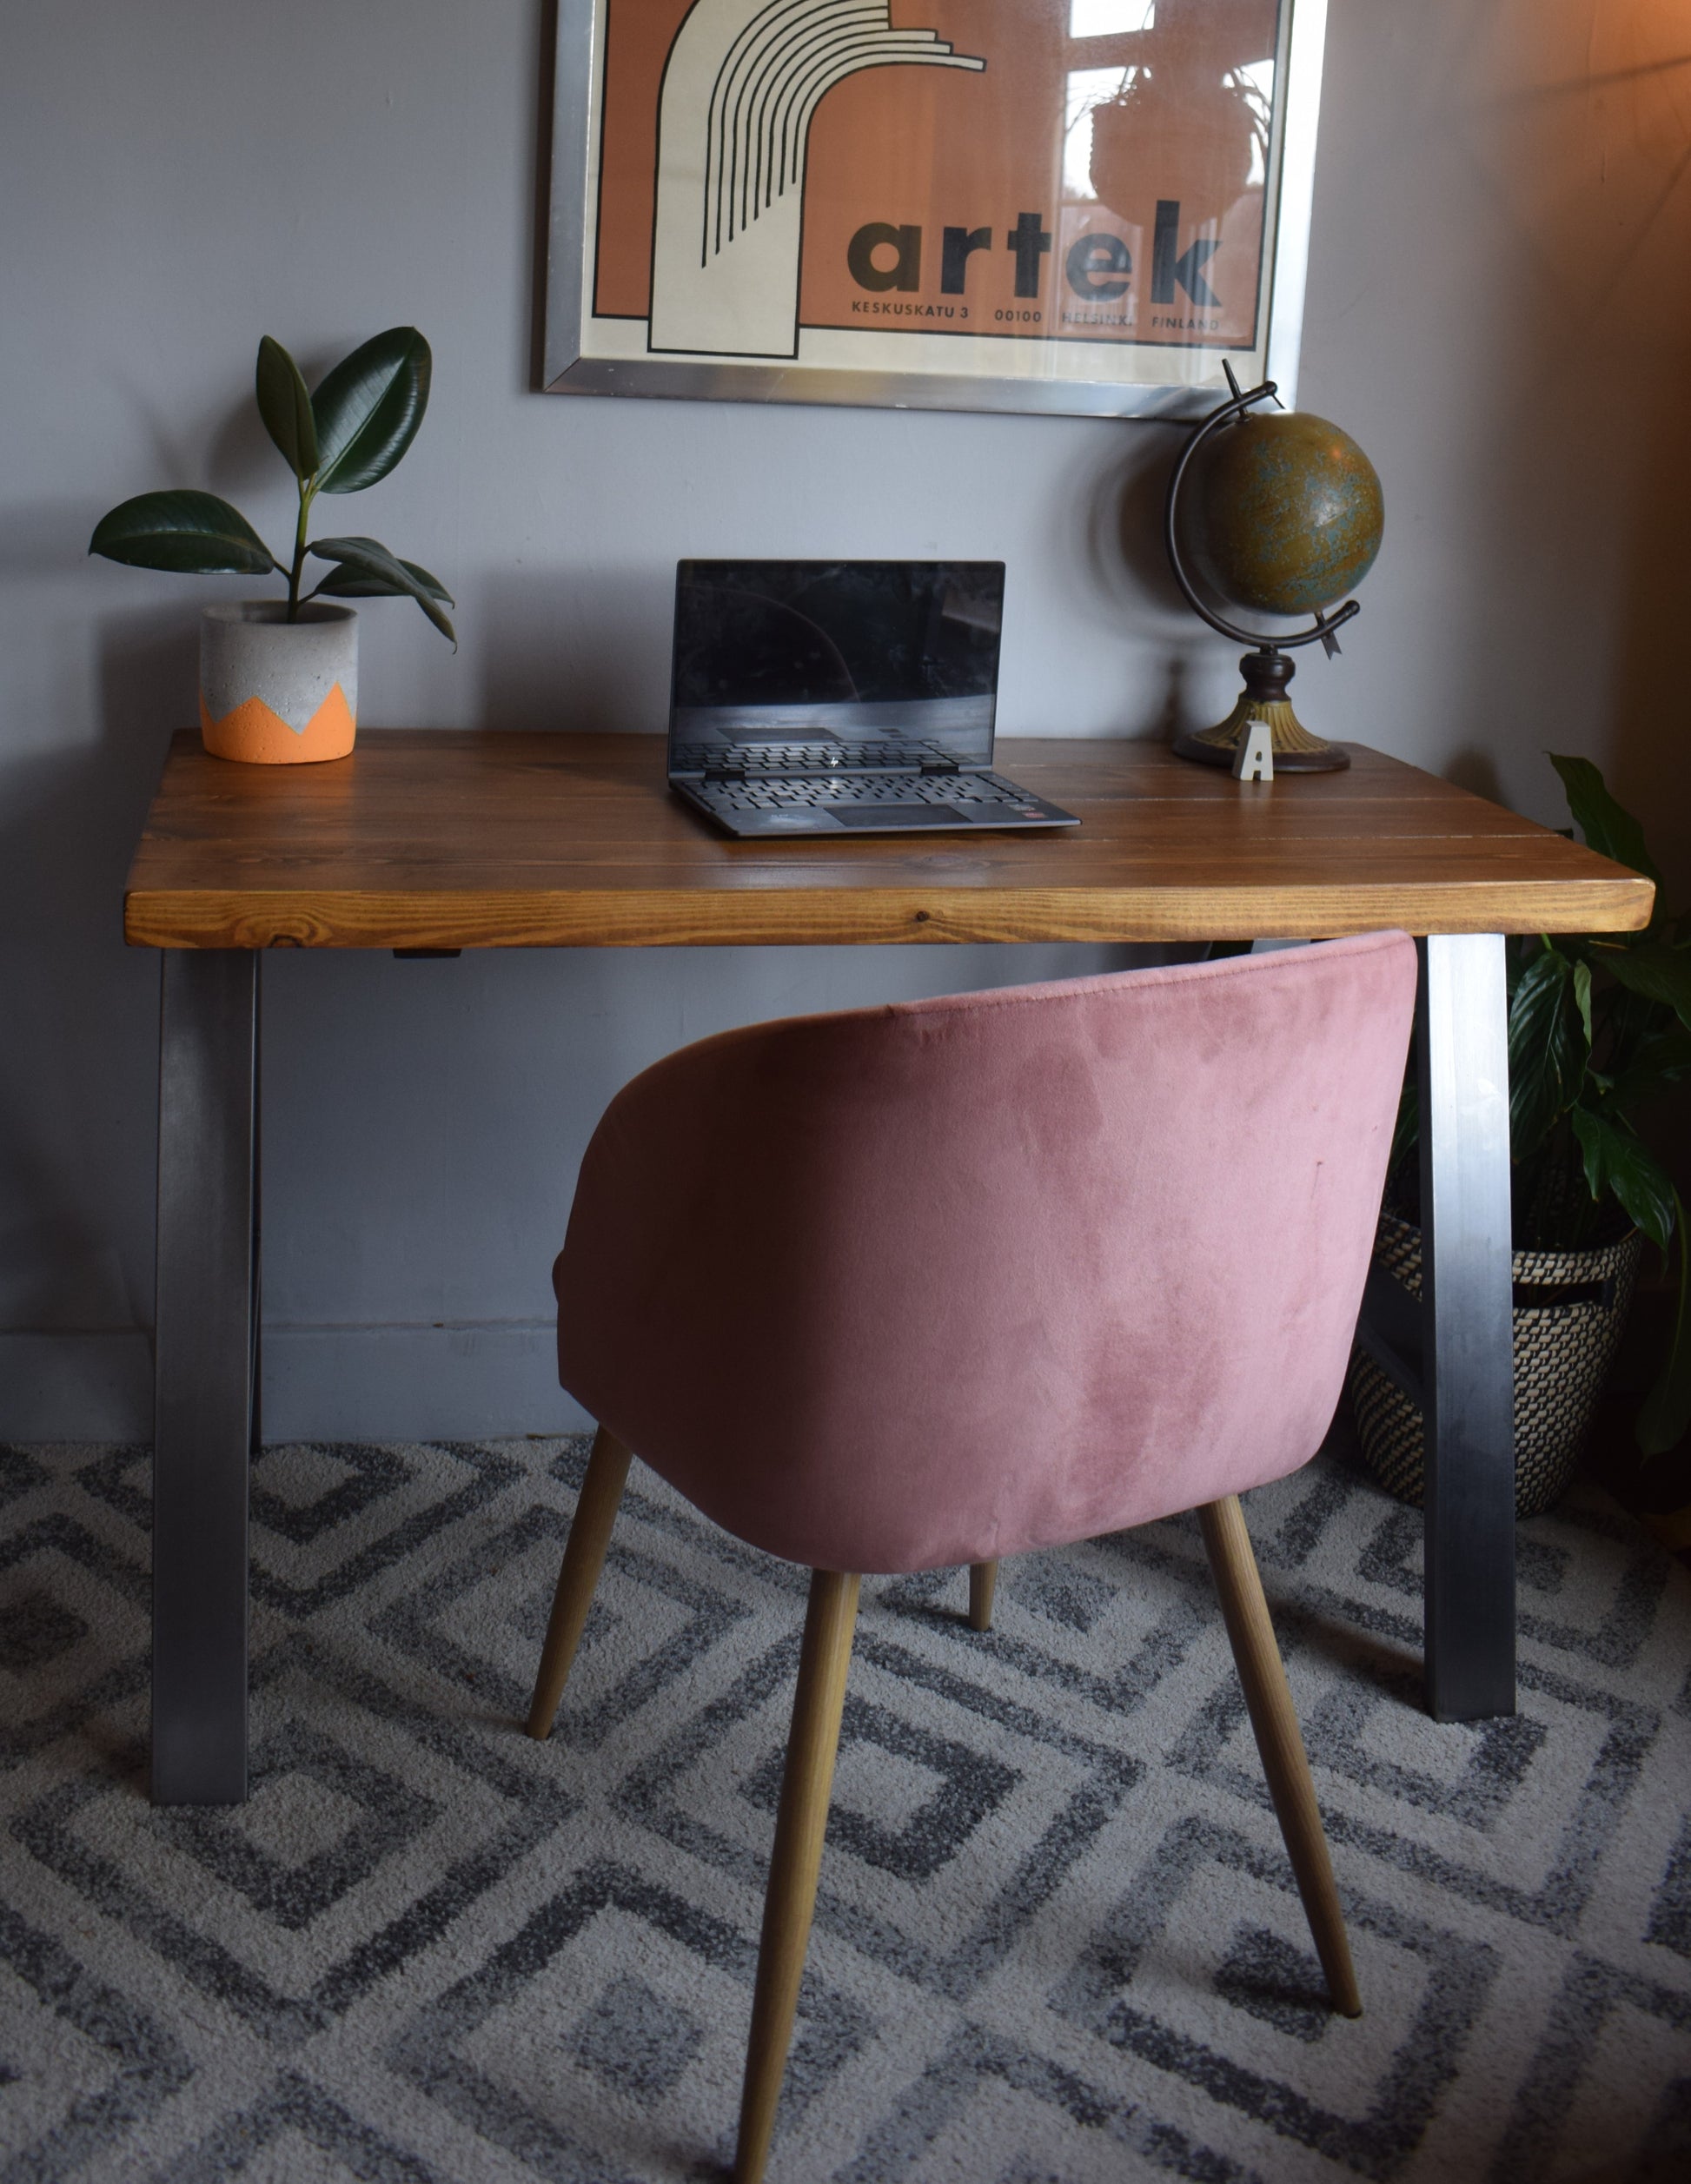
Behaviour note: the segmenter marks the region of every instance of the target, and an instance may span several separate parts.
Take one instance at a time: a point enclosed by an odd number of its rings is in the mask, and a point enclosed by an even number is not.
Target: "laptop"
[[[1076,826],[1076,817],[991,771],[1005,571],[999,562],[686,560],[678,568],[667,769],[673,791],[728,834],[741,837],[803,837]]]

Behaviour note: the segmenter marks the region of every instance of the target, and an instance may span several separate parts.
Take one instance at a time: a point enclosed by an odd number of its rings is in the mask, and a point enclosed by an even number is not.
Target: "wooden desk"
[[[1047,739],[1001,744],[1002,770],[1083,818],[1076,832],[744,844],[715,837],[666,792],[661,741],[647,737],[364,731],[349,759],[301,768],[242,766],[207,758],[194,734],[176,738],[129,879],[125,936],[162,955],[155,1483],[154,1798],[165,1803],[232,1803],[246,1794],[247,1459],[256,1433],[258,1337],[257,951],[274,946],[399,948],[1078,941],[1158,943],[1324,936],[1399,925],[1420,936],[1422,1177],[1429,1278],[1421,1332],[1429,1424],[1426,1651],[1429,1705],[1444,1719],[1510,1712],[1514,1703],[1514,1588],[1508,1115],[1502,935],[1512,931],[1631,930],[1648,922],[1653,890],[1641,877],[1413,768],[1356,746],[1349,771],[1243,786],[1146,744]]]

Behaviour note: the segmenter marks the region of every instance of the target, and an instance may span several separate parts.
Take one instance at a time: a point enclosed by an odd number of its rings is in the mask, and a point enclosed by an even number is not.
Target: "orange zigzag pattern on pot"
[[[345,757],[353,748],[355,724],[352,710],[337,680],[302,731],[297,732],[264,701],[255,696],[247,698],[221,718],[214,720],[201,693],[200,713],[203,741],[209,752],[222,758],[251,763],[281,764],[322,761]]]

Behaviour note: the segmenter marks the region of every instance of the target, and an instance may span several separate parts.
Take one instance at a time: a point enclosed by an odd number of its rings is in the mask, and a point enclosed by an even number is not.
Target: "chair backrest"
[[[1413,943],[1392,932],[1270,954],[773,1023],[708,1038],[648,1069],[612,1102],[586,1155],[556,1282],[561,1380],[600,1420],[725,1527],[812,1568],[891,1572],[977,1561],[1124,1528],[1283,1476],[1314,1453],[1336,1409],[1367,1270],[1410,1029],[1416,970]]]

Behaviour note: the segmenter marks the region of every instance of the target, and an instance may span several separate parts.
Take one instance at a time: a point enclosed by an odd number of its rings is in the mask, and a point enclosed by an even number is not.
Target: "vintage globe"
[[[1303,413],[1257,413],[1220,427],[1203,447],[1179,498],[1179,539],[1182,551],[1207,586],[1230,603],[1252,612],[1290,617],[1331,607],[1360,584],[1378,555],[1384,512],[1379,478],[1364,452],[1348,434],[1324,420]]]

